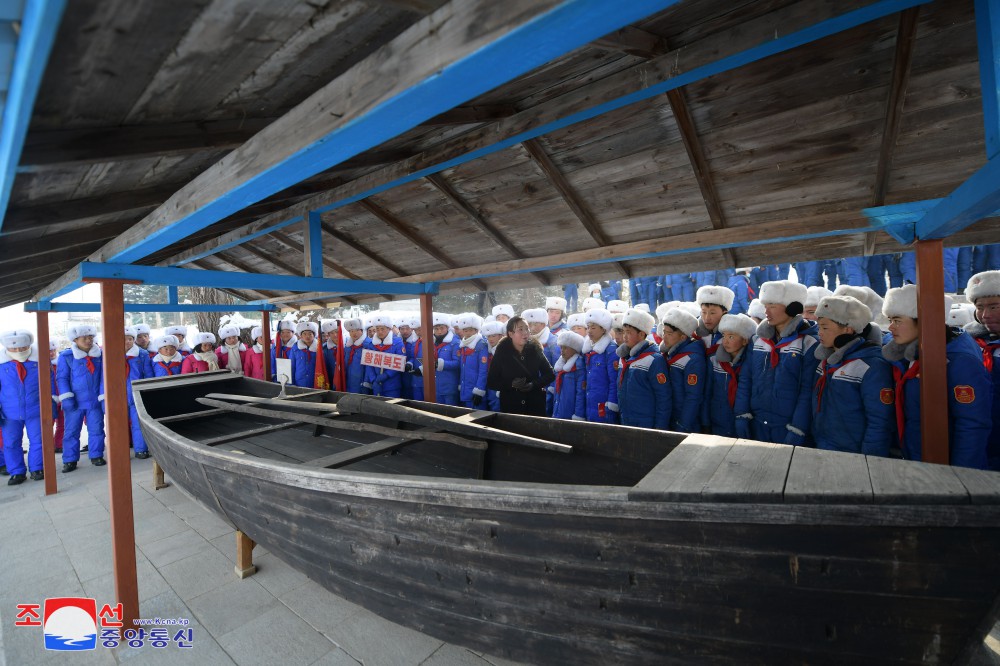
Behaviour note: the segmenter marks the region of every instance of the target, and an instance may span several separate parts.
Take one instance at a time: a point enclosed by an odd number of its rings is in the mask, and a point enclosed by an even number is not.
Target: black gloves
[[[512,388],[519,391],[524,392],[531,392],[534,388],[534,384],[527,381],[527,379],[523,377],[519,377],[512,382]]]
[[[474,394],[472,398],[472,403],[473,407],[479,407],[483,400],[482,396],[478,395],[479,394]]]

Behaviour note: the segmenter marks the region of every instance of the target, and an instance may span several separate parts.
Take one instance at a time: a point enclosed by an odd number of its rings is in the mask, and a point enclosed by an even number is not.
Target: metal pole
[[[422,356],[424,395],[424,401],[436,403],[436,363],[434,349],[433,320],[433,294],[420,294],[421,318]]]
[[[108,463],[109,493],[112,530],[113,564],[116,597],[123,610],[123,628],[134,627],[133,620],[139,617],[134,524],[131,481],[131,463],[129,449],[129,434],[124,337],[124,313],[123,280],[101,280],[101,320],[104,342],[103,357],[106,421],[106,454]]]
[[[948,396],[945,327],[943,267],[943,240],[919,240],[915,244],[917,272],[919,341],[922,461],[949,465]]]
[[[270,319],[269,312],[265,310],[262,313],[262,325],[261,325],[264,341],[262,349],[263,353],[263,364],[264,380],[269,381],[271,377],[270,348]]]
[[[41,424],[43,455],[43,469],[46,495],[52,495],[57,493],[56,467],[53,425],[51,362],[49,358],[49,347],[50,343],[48,313],[39,310],[36,314],[36,326],[37,338],[36,342],[38,349],[39,395],[41,411]]]

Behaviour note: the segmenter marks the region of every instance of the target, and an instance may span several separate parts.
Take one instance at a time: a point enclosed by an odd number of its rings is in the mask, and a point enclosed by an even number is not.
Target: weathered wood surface
[[[639,500],[687,501],[698,501],[709,482],[726,458],[736,441],[735,439],[709,435],[691,434],[669,454],[641,481],[629,491],[629,498]]]
[[[874,497],[875,504],[901,503],[920,504],[958,504],[969,503],[969,493],[950,466],[866,456]]]
[[[701,501],[724,502],[760,503],[782,502],[785,483],[793,451],[790,446],[745,440],[737,440],[724,457],[715,472],[707,481],[701,494]]]
[[[795,447],[788,473],[784,490],[784,502],[789,503],[873,503],[873,489],[865,456],[855,454],[832,451],[820,451],[804,447]]]
[[[428,427],[415,431],[419,436],[409,437],[403,435],[386,438],[361,447],[336,454],[308,461],[306,466],[332,469],[344,466],[378,455],[390,452],[404,445],[423,440],[426,436],[434,433],[433,428]]]
[[[268,425],[209,438],[198,442],[205,446],[215,446],[241,439],[249,439],[260,435],[277,431],[285,430],[301,425],[296,420],[283,423]]]

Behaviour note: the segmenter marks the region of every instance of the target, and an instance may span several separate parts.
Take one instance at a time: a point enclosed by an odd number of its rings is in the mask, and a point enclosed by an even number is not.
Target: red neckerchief
[[[280,358],[284,359],[288,358],[289,351],[287,347],[285,347],[283,343],[276,344],[276,358]]]
[[[816,383],[817,397],[816,413],[820,413],[822,397],[828,377],[835,373],[838,370],[853,362],[858,359],[851,359],[832,367],[827,367],[826,359],[822,361],[821,366],[822,374]]]
[[[16,366],[16,370],[19,378],[23,385],[27,373],[23,363],[19,361],[13,360]]]
[[[904,399],[905,383],[919,374],[919,369],[920,365],[919,360],[914,360],[905,373],[898,367],[894,364],[892,367],[895,384],[895,406],[897,429],[900,442],[904,441],[903,440],[905,428],[904,409]]]
[[[737,391],[738,383],[738,378],[743,367],[734,368],[731,362],[727,361],[721,361],[720,366],[724,369],[728,376],[727,383],[727,395],[729,406],[734,408]]]
[[[168,372],[168,375],[173,375],[174,373],[170,370],[181,366],[181,363],[177,362],[173,362],[166,364],[161,361],[157,363]]]
[[[463,358],[467,357],[472,354],[475,353],[476,349],[474,348],[467,347],[463,347],[461,351]]]
[[[85,357],[86,365],[90,373],[92,374],[94,373],[96,368],[95,367],[92,361],[90,356],[89,355]]]
[[[780,358],[779,350],[797,341],[802,336],[796,334],[793,338],[782,343],[776,344],[771,340],[766,338],[760,338],[760,341],[769,346],[770,350],[770,362],[772,369],[778,366]]]
[[[692,352],[680,352],[672,356],[668,361],[668,367],[673,365],[674,362],[679,360],[687,356],[690,356]]]
[[[350,352],[349,357],[347,363],[349,366],[353,361],[353,359],[357,351],[357,350],[361,349],[361,346],[351,344],[349,348]]]
[[[624,377],[630,365],[639,360],[648,356],[650,356],[656,353],[655,351],[646,351],[629,360],[622,359],[622,363],[621,372],[619,376],[619,385],[623,384]]]
[[[706,347],[706,356],[710,357],[715,354],[718,349],[720,345],[720,342],[716,342],[716,343],[710,346]],[[704,342],[704,339],[700,335],[695,334],[692,339],[698,340]],[[715,336],[715,332],[709,332],[709,341]],[[721,335],[720,340],[721,342]]]
[[[564,375],[575,371],[576,367],[574,362],[573,368],[569,370],[561,370],[557,373],[556,380],[556,391],[558,394],[561,390],[562,381]]]
[[[988,372],[992,375],[993,367],[993,349],[994,345],[992,345],[986,340],[978,338],[974,338],[978,345],[982,348],[983,358],[983,362]]]

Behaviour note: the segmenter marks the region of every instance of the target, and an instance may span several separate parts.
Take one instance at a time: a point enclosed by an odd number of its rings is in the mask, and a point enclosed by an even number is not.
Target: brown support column
[[[242,579],[254,574],[257,570],[252,561],[252,551],[256,543],[240,531],[236,531],[236,543],[237,551],[235,569],[237,576]]]
[[[436,364],[434,350],[433,319],[433,294],[420,294],[421,315],[422,359],[424,394],[424,401],[436,403]]]
[[[129,442],[129,429],[126,384],[126,368],[124,338],[124,315],[123,280],[101,280],[101,323],[104,343],[103,360],[106,420],[106,455],[108,464],[109,492],[112,529],[113,565],[116,599],[122,604],[124,628],[132,627],[139,612]]]
[[[164,471],[154,458],[152,467],[153,471],[154,486],[154,490],[159,490],[170,486],[170,483],[166,482],[164,478]]]
[[[56,465],[53,426],[53,418],[51,364],[49,357],[49,324],[47,312],[39,311],[36,314],[36,328],[37,338],[36,342],[38,350],[39,394],[41,410],[41,424],[43,455],[43,469],[46,496],[57,493]]]
[[[270,357],[270,317],[268,311],[262,311],[262,324],[261,326],[264,339],[263,350],[263,364],[264,380],[269,381],[271,376]]]
[[[922,451],[922,461],[949,465],[948,404],[948,390],[947,386],[943,267],[943,240],[924,240],[915,242],[918,292],[920,384]]]

